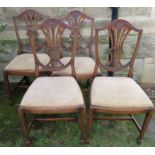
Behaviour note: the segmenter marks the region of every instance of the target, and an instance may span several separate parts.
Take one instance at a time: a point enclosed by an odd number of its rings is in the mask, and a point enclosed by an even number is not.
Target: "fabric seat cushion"
[[[32,107],[53,108],[72,107],[77,107],[84,104],[82,93],[78,84],[74,78],[72,77],[40,77],[36,79],[28,89],[23,98],[21,102],[21,106],[28,107]]]
[[[75,57],[75,71],[77,75],[92,75],[94,72],[95,66],[95,62],[92,58],[88,57]],[[59,75],[72,75],[72,73],[71,66],[69,66],[63,70],[56,72],[54,72],[54,74]],[[61,59],[62,63],[66,64],[67,63],[69,62],[71,58],[69,57],[65,57]],[[98,68],[98,73],[100,73],[100,71]]]
[[[96,77],[93,82],[91,92],[91,105],[92,105],[111,108],[150,108],[154,107],[152,102],[142,89],[132,78],[124,77]]]
[[[12,71],[35,71],[35,63],[34,59],[33,54],[19,54],[21,55],[17,55],[14,59],[9,62],[5,68],[5,70]],[[49,58],[47,54],[39,53],[38,56],[39,60],[44,64],[47,64],[49,60]]]

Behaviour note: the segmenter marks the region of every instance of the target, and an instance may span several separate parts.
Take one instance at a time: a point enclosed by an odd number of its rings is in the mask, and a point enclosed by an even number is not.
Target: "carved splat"
[[[129,73],[132,77],[133,64],[138,51],[139,46],[142,33],[142,30],[136,28],[126,21],[124,20],[119,19],[112,21],[112,22],[103,28],[96,29],[96,46],[97,56],[98,54],[98,35],[100,31],[102,31],[107,30],[109,34],[110,44],[111,42],[111,47],[109,50],[110,59],[108,63],[109,64],[103,64],[97,60],[101,66],[105,69],[109,71],[115,72],[116,71],[120,71],[128,67],[131,69],[129,69]],[[133,55],[131,59],[128,63],[124,64],[121,63],[121,56],[123,53],[123,46],[124,42],[128,35],[129,35],[130,31],[134,31],[138,33],[137,41],[136,44]],[[99,57],[98,58],[99,60]]]
[[[29,47],[24,47],[24,43],[25,44],[21,38],[20,37],[19,28],[17,24],[18,22],[19,24],[19,22],[23,24],[24,22],[26,29],[25,29],[27,32],[27,29],[35,26],[46,19],[48,19],[48,16],[45,16],[32,9],[28,9],[24,11],[20,14],[14,17],[13,16],[14,27],[18,43],[18,54],[20,54],[24,52],[25,50],[25,48],[31,49],[29,41],[28,43],[29,44],[25,45]],[[39,46],[38,47],[39,49]]]
[[[92,49],[91,49],[93,33],[94,20],[93,18],[88,16],[82,12],[75,10],[76,11],[71,11],[66,17],[61,20],[66,21],[66,24],[69,24],[71,26],[76,27],[78,28],[77,35],[77,52],[80,53],[84,53],[84,55],[87,50],[88,50],[89,56],[92,56]],[[81,34],[82,25],[85,23],[89,23],[90,31],[90,32],[87,37],[88,37],[87,41],[84,46],[81,46],[82,41],[83,38]],[[65,47],[67,46],[63,45],[65,49],[66,48],[69,52],[70,48],[71,47]],[[70,36],[72,39],[72,32]]]
[[[55,71],[59,71],[64,69],[70,65],[72,64],[74,58],[76,45],[76,39],[77,29],[75,28],[73,28],[67,25],[61,21],[56,19],[51,18],[51,19],[46,20],[45,22],[38,26],[30,29],[29,34],[28,32],[31,42],[32,50],[34,55],[37,68],[40,66],[46,71],[51,71],[51,72]],[[71,44],[72,50],[72,56],[68,62],[69,63],[63,64],[61,61],[61,54],[63,51],[62,45],[63,39],[63,35],[66,29],[72,32],[73,34],[73,40]],[[40,31],[41,31],[43,35],[44,41],[44,53],[46,53],[47,54],[49,58],[49,62],[47,64],[43,64],[39,59],[37,55],[37,48],[35,43],[37,38],[37,32]]]

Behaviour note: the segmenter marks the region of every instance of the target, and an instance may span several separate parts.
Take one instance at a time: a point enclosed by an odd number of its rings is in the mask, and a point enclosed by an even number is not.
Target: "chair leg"
[[[24,135],[24,139],[26,146],[30,146],[31,145],[29,137],[29,132],[28,127],[26,123],[26,119],[25,114],[23,110],[22,108],[21,110],[20,106],[18,109],[20,121],[21,123],[21,127]]]
[[[80,125],[81,129],[81,134],[80,143],[83,144],[84,144],[84,136],[85,122],[85,109],[83,107],[81,110],[81,127]]]
[[[30,83],[29,78],[26,76],[24,76],[24,78],[26,85],[29,85]]]
[[[147,113],[146,114],[142,127],[142,129],[138,138],[137,139],[137,144],[141,144],[142,143],[142,139],[148,126],[150,121],[152,117],[153,111],[151,111]]]
[[[89,109],[89,115],[88,124],[87,137],[87,141],[86,141],[88,145],[90,142],[90,135],[92,127],[93,117],[93,113],[92,109]]]
[[[90,79],[86,81],[87,83],[87,87],[91,86],[91,80]]]
[[[3,71],[4,83],[7,95],[10,101],[13,103],[11,96],[11,90],[9,80],[8,73],[5,71]]]

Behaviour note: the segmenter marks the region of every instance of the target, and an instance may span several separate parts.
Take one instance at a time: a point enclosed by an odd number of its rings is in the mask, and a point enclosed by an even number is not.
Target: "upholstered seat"
[[[19,71],[17,72],[27,71],[34,72],[35,70],[35,65],[34,58],[33,54],[19,54],[21,55],[17,55],[12,61],[10,61],[5,68],[6,71]],[[49,58],[47,54],[39,53],[38,55],[39,59],[42,63],[47,64],[49,60]]]
[[[91,94],[91,105],[100,106],[100,107],[117,108],[153,108],[153,104],[146,94],[145,93],[141,88],[133,79],[126,77],[96,77],[92,85]]]
[[[39,77],[41,78],[37,78],[28,89],[23,98],[21,104],[21,106],[26,107],[34,107],[41,108],[39,107],[46,108],[60,108],[79,107],[79,106],[84,104],[84,102],[82,94],[79,86],[76,81],[73,77]]]
[[[95,66],[95,62],[92,58],[88,57],[75,57],[75,71],[77,75],[92,75],[94,72]],[[70,66],[65,69],[58,72],[54,72],[54,74],[59,75],[72,75],[72,73],[71,66]],[[64,64],[68,63],[71,58],[69,57],[63,57],[61,60]],[[98,73],[100,73],[100,70],[98,70]]]

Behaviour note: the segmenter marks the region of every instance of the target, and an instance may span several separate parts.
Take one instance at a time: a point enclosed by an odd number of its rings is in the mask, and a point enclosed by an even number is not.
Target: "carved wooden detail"
[[[76,27],[78,28],[77,41],[77,51],[78,53],[82,53],[85,54],[88,49],[88,52],[89,56],[92,56],[92,50],[91,48],[92,44],[94,23],[94,18],[88,16],[82,12],[75,10],[76,11],[71,11],[67,16],[61,19],[62,20],[67,24],[71,26]],[[82,26],[85,24],[89,24],[90,28],[90,31],[87,37],[88,37],[87,41],[86,41],[84,46],[81,46],[82,41],[83,43],[83,38],[81,34]],[[66,48],[69,52],[70,48],[69,46],[68,48],[64,45],[63,45],[65,49]],[[71,33],[70,38],[72,38],[72,34]]]
[[[46,19],[48,19],[48,16],[45,16],[32,9],[28,9],[24,11],[20,14],[14,17],[13,16],[14,29],[16,34],[18,45],[18,54],[20,54],[24,52],[25,52],[25,48],[31,49],[30,44],[29,42],[26,46],[28,47],[24,47],[24,43],[22,39],[20,37],[19,28],[17,23],[20,22],[24,23],[26,28],[27,29],[31,27],[35,26]]]
[[[133,26],[128,22],[124,20],[120,19],[116,19],[107,25],[105,27],[96,29],[96,50],[98,59],[97,60],[98,64],[102,67],[108,71],[117,72],[115,71],[120,71],[129,67],[129,76],[133,77],[132,76],[133,68],[133,64],[135,60],[135,58],[137,54],[140,43],[140,41],[142,34],[142,30],[140,29],[138,29]],[[109,50],[110,59],[107,65],[100,62],[99,58],[98,47],[98,36],[100,31],[103,31],[106,30],[108,31],[111,44],[111,48]],[[131,60],[128,63],[124,64],[121,63],[121,56],[123,52],[123,45],[124,41],[127,37],[129,35],[130,31],[135,31],[137,34],[138,32],[136,44]]]
[[[47,20],[41,24],[35,27],[29,29],[29,33],[28,34],[30,38],[31,42],[32,50],[34,55],[37,68],[37,72],[38,70],[38,68],[41,67],[46,71],[50,71],[50,72],[63,70],[64,69],[70,65],[73,65],[73,61],[75,53],[76,53],[75,48],[76,50],[76,39],[77,29],[65,24],[65,23],[60,20],[59,20],[52,18]],[[68,63],[64,64],[61,61],[61,55],[63,51],[62,45],[63,43],[63,35],[66,29],[71,32],[72,32],[73,36],[73,39],[71,43],[72,50],[71,51],[72,55]],[[37,55],[37,49],[36,40],[38,36],[36,32],[41,31],[43,35],[44,43],[43,42],[44,48],[43,46],[44,53],[46,53],[47,54],[49,58],[49,62],[47,64],[43,64],[39,59]]]

